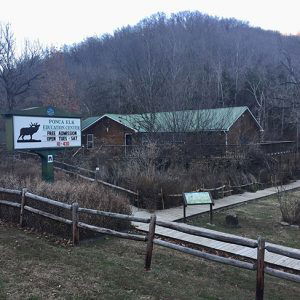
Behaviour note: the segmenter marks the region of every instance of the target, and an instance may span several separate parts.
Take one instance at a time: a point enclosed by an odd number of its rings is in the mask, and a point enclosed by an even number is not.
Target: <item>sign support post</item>
[[[54,150],[45,150],[43,151],[33,151],[36,153],[40,156],[42,164],[42,179],[47,182],[53,182],[54,180],[54,156],[56,153],[56,151]]]

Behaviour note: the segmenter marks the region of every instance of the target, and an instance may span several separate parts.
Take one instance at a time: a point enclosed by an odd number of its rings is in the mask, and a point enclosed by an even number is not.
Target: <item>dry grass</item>
[[[47,183],[41,180],[39,167],[36,161],[26,160],[28,161],[9,161],[3,164],[1,171],[0,182],[1,187],[16,189],[20,189],[25,187],[32,193],[52,199],[70,204],[74,202],[78,202],[79,206],[89,208],[126,214],[130,214],[131,212],[128,199],[125,197],[110,191],[97,184],[75,179],[63,173],[55,173],[55,183]],[[27,213],[25,217],[25,225],[45,231],[55,232],[59,234],[68,235],[70,230],[65,225],[57,224],[53,221],[46,222],[44,218],[35,216],[31,214]],[[98,226],[116,229],[125,229],[129,227],[129,222],[120,221],[116,219],[82,215],[81,220]],[[27,199],[27,205],[70,219],[70,212],[50,205]],[[1,212],[1,216],[11,221],[17,221],[19,212],[4,207]],[[11,197],[16,201],[21,201],[15,197]],[[3,198],[8,196],[2,195]]]

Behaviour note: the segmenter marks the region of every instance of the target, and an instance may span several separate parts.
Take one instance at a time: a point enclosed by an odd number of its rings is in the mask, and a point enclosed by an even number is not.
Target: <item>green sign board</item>
[[[185,206],[186,205],[196,205],[211,204],[213,203],[210,194],[207,192],[190,192],[188,193],[184,193]]]
[[[213,211],[212,206],[213,208],[214,203],[209,192],[191,192],[187,193],[183,193],[183,210],[184,220],[186,220],[186,210],[188,205],[210,205],[210,224],[212,224],[213,216]]]

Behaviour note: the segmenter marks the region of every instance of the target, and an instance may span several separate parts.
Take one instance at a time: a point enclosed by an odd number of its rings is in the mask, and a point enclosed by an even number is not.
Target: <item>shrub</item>
[[[164,195],[182,193],[182,189],[184,185],[180,181],[180,177],[183,172],[181,171],[177,172],[171,168],[167,170],[164,168],[165,162],[161,157],[160,148],[154,143],[150,143],[132,151],[130,159],[123,161],[122,165],[118,164],[115,167],[112,173],[114,178],[118,178],[120,184],[130,188],[139,192],[139,205],[148,209],[160,209],[164,206],[166,208],[178,205],[178,202],[174,203],[174,199],[165,197],[164,203],[162,203],[162,198],[160,194],[162,190]]]
[[[300,225],[300,192],[294,193],[290,193],[279,191],[277,195],[280,204],[280,208],[282,216],[282,220],[290,224],[296,224]]]
[[[25,162],[19,161],[16,163],[4,164],[1,171],[0,182],[1,187],[16,189],[20,189],[25,187],[32,193],[52,199],[70,204],[74,202],[78,202],[80,207],[84,207],[89,208],[126,214],[130,214],[131,211],[128,199],[120,195],[108,190],[96,183],[92,183],[72,178],[59,171],[56,175],[56,179],[54,183],[48,183],[41,181],[37,164],[29,161]],[[41,230],[64,235],[69,235],[69,229],[53,221],[46,222],[45,218],[36,216],[27,212],[24,220],[26,226],[37,228]],[[84,214],[80,214],[80,221],[99,226],[119,230],[127,229],[131,223],[121,220],[96,216],[91,216]],[[27,200],[28,205],[56,215],[70,219],[71,217],[71,212],[54,206],[28,199]],[[6,208],[7,217],[12,218],[12,209]],[[13,218],[17,221],[19,212],[16,212]],[[3,218],[4,211],[0,214]],[[14,200],[20,200],[13,196]]]
[[[110,162],[109,172],[110,178],[106,180],[131,189],[139,191],[139,198],[141,206],[148,209],[156,209],[167,208],[181,205],[183,199],[179,197],[170,197],[167,195],[178,194],[199,190],[203,188],[211,189],[225,185],[237,186],[244,185],[244,187],[233,189],[235,193],[241,193],[247,190],[255,191],[257,187],[248,184],[257,181],[255,175],[249,167],[248,158],[239,160],[226,158],[200,158],[192,161],[176,160],[178,152],[175,145],[160,147],[154,143],[150,143],[142,147],[138,147],[133,150],[130,158],[127,158],[122,161],[119,160],[114,163]],[[254,161],[260,158],[259,162],[264,162],[264,157],[260,157],[261,153],[255,152],[251,152],[249,155]],[[222,197],[222,193],[216,191],[211,193],[214,199]],[[174,153],[172,159],[165,154],[168,152]],[[259,168],[265,168],[262,164]],[[162,191],[163,197],[161,195]]]

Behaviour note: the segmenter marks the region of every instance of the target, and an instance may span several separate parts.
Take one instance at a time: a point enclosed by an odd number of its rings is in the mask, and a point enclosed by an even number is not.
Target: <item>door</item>
[[[87,148],[93,148],[94,146],[94,134],[87,134]]]

